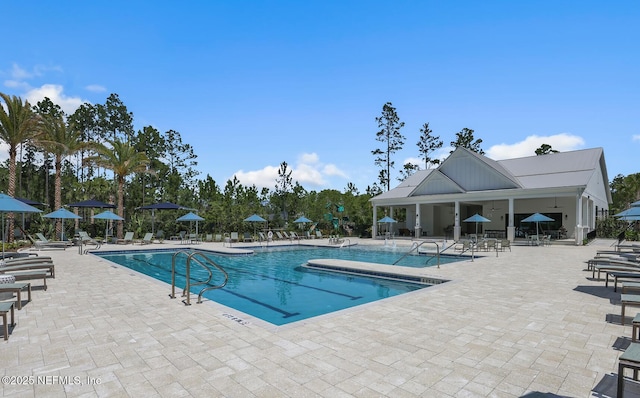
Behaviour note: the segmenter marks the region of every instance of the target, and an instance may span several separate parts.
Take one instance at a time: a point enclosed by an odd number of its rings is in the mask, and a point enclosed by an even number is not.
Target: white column
[[[460,220],[460,205],[459,201],[455,201],[454,212],[454,241],[458,241],[460,238],[461,233]]]
[[[377,236],[377,218],[377,207],[375,204],[373,207],[373,218],[372,235],[372,239],[375,239]]]
[[[514,213],[514,199],[509,197],[508,202],[508,220],[507,235],[507,239],[512,242],[515,240],[515,236]]]
[[[416,238],[420,238],[422,234],[421,219],[420,204],[416,204],[415,207],[416,216],[415,225],[415,230],[414,237]]]
[[[582,245],[583,237],[582,220],[583,208],[582,199],[582,195],[579,191],[576,196],[576,224],[574,228],[575,232],[575,241],[576,245]]]

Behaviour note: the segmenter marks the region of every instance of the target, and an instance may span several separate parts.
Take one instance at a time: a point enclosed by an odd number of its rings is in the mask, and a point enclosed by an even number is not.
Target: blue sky
[[[161,131],[176,130],[198,155],[200,179],[209,174],[222,186],[235,174],[243,184],[274,188],[280,163],[286,160],[296,179],[308,190],[343,189],[352,181],[362,192],[378,178],[371,151],[383,145],[375,140],[377,118],[385,102],[392,102],[405,126],[401,133],[407,138],[403,150],[395,154],[396,170],[418,154],[419,129],[426,121],[447,146],[462,128],[471,128],[489,157],[498,159],[531,155],[544,142],[561,151],[603,146],[610,179],[638,172],[637,156],[640,145],[640,28],[640,1],[230,1],[175,2],[118,1],[2,2],[4,40],[0,51],[0,92],[20,96],[34,104],[46,95],[71,114],[82,102],[104,103],[109,93],[117,93],[134,116],[136,130],[151,124]]]

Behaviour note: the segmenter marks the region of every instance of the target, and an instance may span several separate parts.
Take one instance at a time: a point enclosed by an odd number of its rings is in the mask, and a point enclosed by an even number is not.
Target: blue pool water
[[[207,291],[203,297],[277,325],[281,325],[417,290],[429,286],[418,284],[313,270],[301,267],[310,259],[333,258],[391,264],[402,255],[402,251],[322,248],[305,248],[294,246],[282,248],[257,249],[253,256],[229,256],[206,252],[207,256],[225,269],[230,276],[225,288]],[[171,264],[174,251],[163,251],[100,253],[95,254],[111,261],[171,284]],[[185,284],[185,255],[179,255],[176,260],[178,296]],[[205,280],[207,274],[198,267],[192,266],[192,279]],[[213,284],[222,282],[221,275],[214,274]],[[202,287],[192,287],[192,293],[197,294]],[[424,267],[425,256],[407,256],[420,258]]]

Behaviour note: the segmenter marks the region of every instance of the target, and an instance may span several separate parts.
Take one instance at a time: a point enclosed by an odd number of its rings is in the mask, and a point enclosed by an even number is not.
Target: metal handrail
[[[426,264],[434,257],[437,259],[437,268],[440,268],[440,256],[441,252],[439,243],[436,241],[424,240],[422,241],[414,241],[411,247],[408,252],[404,253],[400,258],[393,263],[394,266],[414,251],[419,254],[419,248],[423,245],[428,243],[430,244],[434,244],[436,248],[436,252],[435,256],[430,256],[425,263]]]
[[[183,302],[187,305],[191,305],[190,300],[190,290],[192,286],[204,285],[208,285],[210,286],[204,288],[199,292],[197,304],[202,302],[202,296],[206,291],[221,288],[227,284],[229,276],[225,270],[209,258],[199,251],[190,251],[180,250],[172,255],[172,265],[171,278],[172,290],[170,296],[171,298],[175,298],[175,290],[176,284],[175,280],[176,270],[176,258],[182,254],[187,256],[186,265],[186,284],[184,290],[183,288],[182,296],[187,298]],[[191,260],[193,260],[200,266],[206,270],[209,275],[205,281],[199,281],[195,283],[191,283],[190,271],[191,269]],[[212,266],[222,272],[224,276],[224,282],[220,285],[209,285],[210,282],[213,276],[213,274],[211,270],[207,264]],[[202,263],[202,260],[206,262],[208,264]]]
[[[343,248],[348,241],[347,249],[348,248],[352,245],[351,244],[350,239],[348,238],[344,238],[342,244],[341,242],[340,248]]]

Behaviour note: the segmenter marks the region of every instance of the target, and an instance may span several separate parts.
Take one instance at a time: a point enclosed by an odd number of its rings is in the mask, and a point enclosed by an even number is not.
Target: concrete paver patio
[[[584,262],[606,247],[553,245],[549,247],[514,246],[511,252],[490,253],[476,259],[429,269],[428,273],[452,282],[277,328],[214,302],[186,307],[178,300],[169,300],[170,286],[90,255],[80,255],[77,249],[38,252],[54,258],[57,278],[48,280],[48,291],[40,290],[34,280],[33,300],[16,313],[17,323],[7,342],[0,343],[3,371],[2,396],[93,397],[131,396],[194,397],[430,397],[615,396],[617,358],[630,342],[631,326],[620,326],[619,294],[602,282],[592,280]],[[148,249],[150,245],[112,245],[102,249]],[[629,396],[639,396],[637,387],[627,381]],[[203,243],[198,248],[221,248],[221,243]],[[382,244],[376,241],[351,239],[360,244]],[[169,242],[151,248],[171,247]]]

